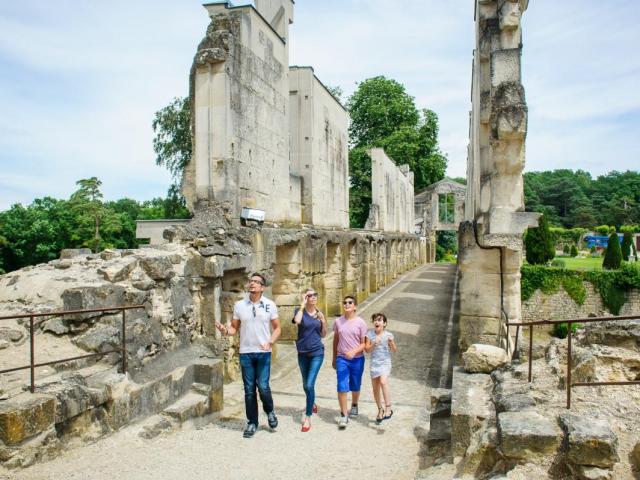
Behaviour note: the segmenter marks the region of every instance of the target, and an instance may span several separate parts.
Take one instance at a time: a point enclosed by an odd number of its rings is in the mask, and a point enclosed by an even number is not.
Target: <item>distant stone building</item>
[[[414,227],[413,209],[414,199],[414,177],[407,164],[398,166],[388,157],[382,148],[374,148],[368,151],[372,164],[371,182],[372,188],[372,201],[368,218],[365,225],[365,229],[380,230],[390,232],[396,232],[413,233]]]
[[[442,180],[431,185],[415,196],[414,204],[415,206],[415,232],[421,235],[425,235],[428,231],[457,231],[459,227],[459,223],[464,220],[464,210],[466,190],[466,186],[447,178]]]

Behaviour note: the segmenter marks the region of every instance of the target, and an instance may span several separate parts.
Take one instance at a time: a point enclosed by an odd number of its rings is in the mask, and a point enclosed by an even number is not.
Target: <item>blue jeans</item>
[[[311,416],[313,412],[313,407],[315,400],[315,382],[324,359],[324,355],[311,356],[311,357],[298,354],[298,361],[300,369],[302,375],[303,387],[306,397],[306,415]]]
[[[256,390],[257,387],[263,406],[264,413],[271,413],[274,409],[273,400],[269,384],[271,356],[271,352],[261,352],[259,353],[248,353],[240,354],[240,361],[245,397],[245,409],[248,422],[258,426],[258,408]]]

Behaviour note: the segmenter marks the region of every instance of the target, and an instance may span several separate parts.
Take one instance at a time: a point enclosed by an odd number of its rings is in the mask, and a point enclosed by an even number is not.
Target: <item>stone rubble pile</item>
[[[452,390],[433,389],[431,396],[431,430],[424,437],[426,456],[416,478],[440,478],[447,462],[450,478],[466,479],[479,478],[620,479],[631,479],[640,474],[640,389],[636,386],[598,387],[572,387],[572,410],[566,410],[566,340],[553,339],[543,348],[533,349],[533,383],[527,383],[528,361],[501,367],[497,360],[489,373],[478,373],[478,351],[492,351],[490,346],[475,345],[462,355],[465,367],[454,367]],[[638,361],[640,333],[639,322],[621,322],[608,329],[606,324],[588,324],[574,337],[572,381],[609,381],[638,379],[640,374]]]

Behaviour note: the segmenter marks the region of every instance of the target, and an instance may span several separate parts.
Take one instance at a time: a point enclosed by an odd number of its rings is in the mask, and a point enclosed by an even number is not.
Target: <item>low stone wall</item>
[[[605,316],[612,315],[603,304],[600,294],[594,285],[590,282],[583,282],[587,292],[585,302],[581,305],[577,304],[562,287],[555,294],[545,294],[538,289],[528,300],[522,302],[522,314],[523,322],[528,322],[547,319],[556,320],[561,320],[575,318],[582,318],[590,316]],[[635,289],[628,292],[627,298],[618,315],[640,315],[640,290]]]

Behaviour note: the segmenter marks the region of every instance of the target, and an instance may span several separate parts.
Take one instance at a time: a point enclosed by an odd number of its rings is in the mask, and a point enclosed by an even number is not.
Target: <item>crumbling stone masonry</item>
[[[427,261],[431,263],[435,262],[436,231],[456,231],[464,218],[466,186],[446,178],[429,186],[414,197],[415,219],[415,233],[426,238],[426,253]]]
[[[527,0],[477,0],[475,9],[476,45],[474,52],[472,80],[472,110],[470,114],[470,139],[468,154],[465,218],[459,229],[460,307],[460,352],[473,343],[507,344],[503,325],[505,321],[516,322],[521,319],[520,292],[520,269],[522,253],[522,234],[527,227],[536,225],[538,214],[524,212],[522,171],[524,167],[527,108],[521,78],[520,64],[522,40],[520,19],[528,4]]]
[[[397,232],[414,233],[414,177],[407,164],[397,166],[386,154],[382,148],[371,148],[368,153],[371,158],[372,182],[372,202],[365,228],[390,232]]]
[[[232,203],[232,218],[239,219],[242,207],[264,210],[267,222],[348,228],[348,114],[342,105],[331,95],[308,67],[288,67],[289,43],[288,26],[293,20],[293,2],[289,0],[257,1],[255,7],[248,5],[235,7],[226,2],[217,2],[204,5],[212,19],[205,36],[198,47],[191,70],[190,92],[193,115],[192,120],[194,150],[192,159],[184,171],[183,192],[192,211],[202,199]]]

